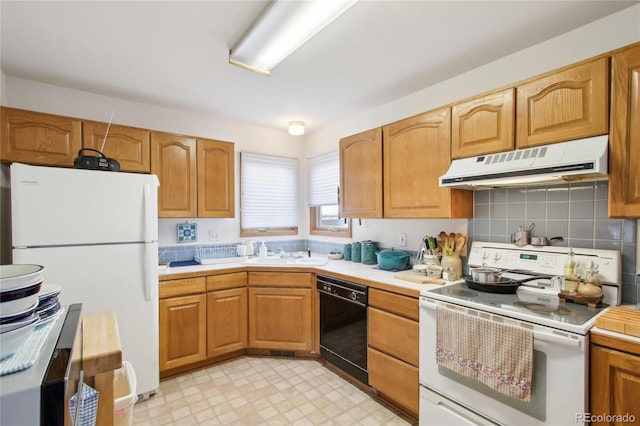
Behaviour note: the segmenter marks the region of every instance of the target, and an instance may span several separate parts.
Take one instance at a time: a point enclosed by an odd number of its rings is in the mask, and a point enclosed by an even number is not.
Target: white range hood
[[[586,180],[600,180],[608,178],[608,135],[589,138],[511,151],[453,160],[447,173],[440,177],[440,186],[467,189],[477,189],[499,187],[513,187],[539,184]]]

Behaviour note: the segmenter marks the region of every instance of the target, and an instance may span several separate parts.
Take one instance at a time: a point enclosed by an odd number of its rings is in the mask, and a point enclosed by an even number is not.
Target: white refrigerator
[[[10,168],[11,182],[12,262],[44,265],[43,283],[61,285],[60,301],[64,305],[82,302],[82,314],[115,310],[118,322],[120,338],[123,352],[122,357],[133,365],[137,380],[136,393],[144,395],[155,393],[159,386],[158,249],[157,193],[159,182],[155,175],[32,166],[15,163]]]

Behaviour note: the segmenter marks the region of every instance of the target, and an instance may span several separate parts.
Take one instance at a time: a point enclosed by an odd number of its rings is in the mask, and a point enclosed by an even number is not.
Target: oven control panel
[[[557,275],[562,276],[569,251],[568,247],[545,246],[541,247],[527,246],[521,247],[505,243],[473,242],[469,254],[468,263],[472,268],[484,265],[504,269],[513,269],[540,274]],[[619,284],[621,280],[621,267],[620,252],[615,250],[608,250],[573,248],[575,259],[578,263],[578,273],[584,277],[588,269],[597,269],[602,280]]]

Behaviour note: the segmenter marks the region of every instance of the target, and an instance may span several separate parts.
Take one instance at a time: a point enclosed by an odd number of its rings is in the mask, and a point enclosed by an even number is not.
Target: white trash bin
[[[124,360],[122,367],[114,372],[114,425],[119,426],[132,426],[133,410],[134,405],[137,401],[136,387],[137,387],[135,372],[131,364]]]

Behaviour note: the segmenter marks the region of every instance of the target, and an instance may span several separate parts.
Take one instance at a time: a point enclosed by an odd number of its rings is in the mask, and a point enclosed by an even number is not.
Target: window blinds
[[[334,205],[338,204],[338,197],[337,190],[339,183],[339,153],[336,151],[314,157],[309,159],[309,206]]]
[[[299,159],[251,153],[242,151],[241,156],[241,220],[243,229],[297,227],[299,213]]]

